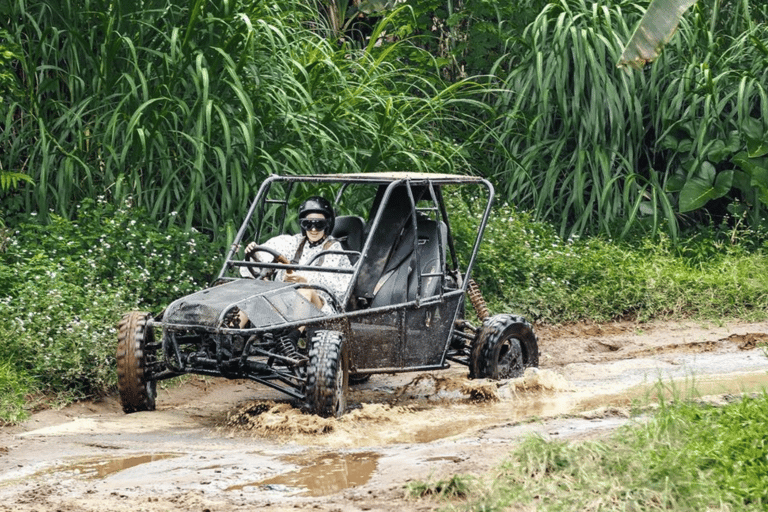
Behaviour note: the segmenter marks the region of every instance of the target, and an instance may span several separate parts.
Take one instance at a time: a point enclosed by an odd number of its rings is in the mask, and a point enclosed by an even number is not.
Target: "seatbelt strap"
[[[291,259],[291,264],[298,264],[300,260],[303,253],[304,247],[308,239],[305,236],[297,248],[297,249],[292,260]],[[324,250],[328,250],[337,240],[328,236],[322,248]],[[316,260],[316,265],[321,266],[324,260],[324,256]]]

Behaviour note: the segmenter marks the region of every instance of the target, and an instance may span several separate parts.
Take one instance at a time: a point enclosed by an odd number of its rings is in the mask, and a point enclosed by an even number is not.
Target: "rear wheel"
[[[503,314],[494,316],[484,321],[472,351],[470,363],[470,378],[508,379],[521,376],[526,368],[538,366],[538,343],[530,324],[521,317]]]
[[[118,344],[116,354],[118,389],[122,406],[125,413],[155,410],[156,388],[156,381],[148,380],[147,364],[155,359],[155,351],[147,347],[154,344],[154,337],[152,329],[146,325],[152,316],[148,313],[134,311],[123,316],[118,325]]]
[[[346,399],[345,394],[348,383],[348,366],[344,351],[342,334],[338,331],[318,330],[312,338],[307,371],[305,406],[308,412],[325,417],[339,417],[344,413],[346,406]]]

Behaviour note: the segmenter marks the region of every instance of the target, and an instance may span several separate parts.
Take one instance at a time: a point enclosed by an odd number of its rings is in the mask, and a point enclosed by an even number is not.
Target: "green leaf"
[[[761,157],[768,154],[768,140],[762,139],[756,139],[749,137],[747,139],[747,150],[749,158],[754,158]]]
[[[726,147],[731,153],[735,153],[741,149],[741,137],[739,131],[733,129],[728,135],[726,143]]]
[[[715,180],[714,189],[714,197],[711,199],[716,199],[725,196],[731,189],[733,185],[734,177],[734,170],[726,170],[718,173]]]
[[[751,178],[750,183],[752,186],[757,187],[761,189],[768,190],[768,166],[764,165],[760,165],[754,164],[751,168],[750,174]]]
[[[768,157],[750,158],[747,152],[742,152],[737,155],[733,159],[736,164],[749,175],[749,187],[756,190],[761,203],[768,204]],[[739,183],[739,189],[749,193],[749,189],[746,190],[742,189],[743,183]]]
[[[764,181],[762,180],[762,176],[768,176],[768,158],[764,157],[756,158],[751,158],[747,152],[743,151],[734,156],[733,160],[738,166],[748,174],[754,183],[752,185],[760,185],[768,188],[768,178]]]
[[[750,182],[751,180],[749,174],[743,171],[737,170],[733,170],[733,187],[737,189],[746,194],[752,192],[753,188]]]
[[[728,149],[725,142],[721,140],[716,140],[711,143],[707,149],[707,154],[709,161],[716,163],[720,163],[731,153]]]
[[[765,135],[765,132],[763,128],[763,124],[761,120],[756,118],[748,117],[741,126],[741,129],[748,139],[758,139],[762,140]]]
[[[679,192],[684,186],[687,180],[685,175],[679,172],[678,172],[668,178],[665,188],[666,192]]]
[[[662,48],[674,35],[680,20],[687,9],[694,4],[697,0],[653,0],[624,50],[618,63],[618,67],[630,66],[637,69],[641,68],[647,63],[658,57]]]
[[[679,205],[680,212],[685,212],[694,210],[702,207],[709,201],[723,196],[730,190],[733,180],[733,171],[724,171],[721,175],[716,177],[716,172],[713,165],[709,162],[703,162],[698,173],[688,179],[680,192]]]

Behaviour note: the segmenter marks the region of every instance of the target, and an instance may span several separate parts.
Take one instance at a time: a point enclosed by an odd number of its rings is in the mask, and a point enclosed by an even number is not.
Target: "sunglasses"
[[[325,231],[328,224],[327,219],[301,219],[300,224],[301,228],[306,231]]]

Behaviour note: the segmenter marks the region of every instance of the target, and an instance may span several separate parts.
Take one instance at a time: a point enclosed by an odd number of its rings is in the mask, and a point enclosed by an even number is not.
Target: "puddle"
[[[741,374],[726,376],[698,376],[694,375],[684,379],[666,380],[632,387],[622,392],[595,396],[579,401],[578,410],[585,411],[607,406],[629,407],[635,403],[641,405],[658,400],[660,390],[665,399],[679,398],[685,399],[727,394],[739,395],[762,391],[768,388],[768,373],[762,372],[751,374]]]
[[[341,490],[362,485],[368,482],[377,467],[380,454],[373,452],[360,452],[348,454],[328,453],[323,455],[304,467],[261,481],[228,487],[225,491],[236,491],[243,490],[247,487],[265,487],[273,489],[303,489],[302,496],[323,496],[335,493]]]
[[[94,460],[83,462],[55,469],[56,472],[64,471],[69,472],[73,472],[86,478],[97,479],[104,478],[115,473],[144,464],[175,457],[179,455],[166,453],[159,454],[149,454],[126,457]]]

